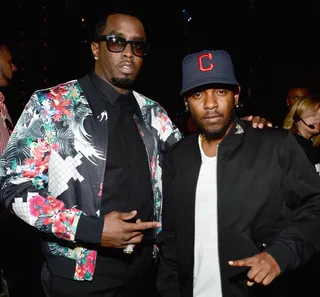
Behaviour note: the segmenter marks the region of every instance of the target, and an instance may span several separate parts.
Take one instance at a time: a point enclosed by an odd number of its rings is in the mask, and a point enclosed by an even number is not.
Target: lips
[[[205,120],[210,120],[215,119],[221,117],[221,116],[222,115],[218,114],[214,113],[216,114],[208,114],[202,118]]]
[[[125,74],[130,74],[134,72],[135,68],[133,64],[134,63],[128,62],[123,62],[119,64],[118,67],[121,72]]]
[[[315,126],[318,128],[320,128],[320,123],[314,123],[314,127]]]

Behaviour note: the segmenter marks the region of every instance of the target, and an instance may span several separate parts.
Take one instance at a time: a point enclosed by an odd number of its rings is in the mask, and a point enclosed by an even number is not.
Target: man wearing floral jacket
[[[159,104],[132,90],[132,85],[140,70],[146,50],[146,35],[141,21],[135,16],[124,13],[115,12],[110,14],[97,24],[91,48],[95,61],[94,71],[81,79],[67,82],[51,88],[34,92],[15,127],[1,160],[1,200],[6,207],[25,222],[41,231],[43,241],[44,263],[42,274],[43,285],[48,296],[129,296],[143,296],[139,289],[148,295],[148,289],[140,285],[156,257],[155,235],[161,228],[160,216],[162,203],[161,160],[163,151],[181,138],[181,134],[172,123],[167,114]]]

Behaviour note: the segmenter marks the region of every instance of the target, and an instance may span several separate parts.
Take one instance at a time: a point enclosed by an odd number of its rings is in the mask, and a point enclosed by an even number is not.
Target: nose
[[[125,57],[133,58],[134,54],[133,55],[132,45],[128,43],[127,43],[125,47],[122,52],[122,55]]]
[[[218,102],[216,96],[215,96],[213,91],[207,90],[206,92],[206,96],[204,106],[204,108],[210,109],[214,109],[218,107]]]
[[[12,63],[12,71],[15,72],[17,71],[17,66],[16,68],[15,64]]]

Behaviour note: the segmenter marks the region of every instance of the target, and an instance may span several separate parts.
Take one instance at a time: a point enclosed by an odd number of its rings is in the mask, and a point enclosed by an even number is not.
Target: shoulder
[[[140,108],[147,107],[151,108],[155,108],[162,112],[163,113],[167,114],[167,112],[163,106],[158,102],[154,100],[153,100],[146,96],[136,91],[133,91],[133,95],[134,95],[140,107]]]
[[[288,130],[283,128],[274,128],[264,127],[263,129],[255,128],[248,126],[246,130],[247,137],[256,140],[261,139],[261,141],[269,141],[277,143],[284,141],[293,134]]]
[[[133,94],[137,101],[142,114],[144,120],[148,122],[148,124],[157,130],[159,134],[161,139],[166,140],[172,134],[176,140],[181,140],[182,135],[174,123],[169,116],[166,110],[158,102],[151,99],[133,90]]]
[[[303,150],[296,137],[291,131],[283,128],[268,128],[260,129],[256,128],[248,127],[246,131],[246,147],[252,147],[255,151],[262,150],[260,151],[276,152],[283,158],[287,158],[291,154],[300,154]]]
[[[57,100],[59,101],[63,98],[68,99],[73,97],[77,97],[82,93],[81,88],[78,82],[78,80],[70,80],[70,81],[62,83],[59,84],[48,88],[36,90],[32,95],[33,98],[38,98],[38,100],[45,99]]]
[[[193,150],[198,148],[198,138],[199,134],[198,135],[197,133],[186,136],[173,145],[169,148],[167,150],[165,153],[164,157],[167,159],[174,159],[190,155],[190,150],[193,151]]]

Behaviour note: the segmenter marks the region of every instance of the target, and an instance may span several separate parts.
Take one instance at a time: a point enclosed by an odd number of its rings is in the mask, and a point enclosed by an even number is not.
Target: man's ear
[[[184,102],[186,111],[189,111],[189,106],[188,102],[186,98],[184,98]]]
[[[234,95],[234,105],[237,106],[238,106],[239,102],[239,98],[240,92],[241,89],[239,85],[236,92]]]
[[[97,60],[99,59],[99,44],[95,42],[91,42],[91,49],[94,59]]]

